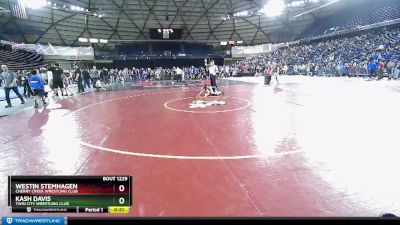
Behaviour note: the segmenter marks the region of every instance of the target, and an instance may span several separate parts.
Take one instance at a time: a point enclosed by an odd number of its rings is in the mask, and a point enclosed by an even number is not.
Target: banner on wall
[[[93,47],[89,46],[74,47],[62,46],[54,46],[50,44],[46,45],[36,44],[14,44],[14,49],[21,49],[31,51],[35,51],[39,54],[45,55],[45,58],[52,59],[75,60],[94,60],[95,56],[94,55],[94,51]]]
[[[269,52],[276,50],[279,47],[283,46],[285,44],[262,44],[264,45],[246,46],[236,46],[232,48],[232,55],[234,58],[238,58],[252,56]]]

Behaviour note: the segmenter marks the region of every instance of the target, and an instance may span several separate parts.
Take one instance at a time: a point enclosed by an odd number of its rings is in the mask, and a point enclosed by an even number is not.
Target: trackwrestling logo
[[[47,224],[60,225],[64,225],[65,223],[65,219],[62,217],[3,217],[2,222],[4,223],[2,224],[17,225],[21,225],[19,224],[28,225]]]
[[[224,101],[220,101],[216,100],[212,101],[196,100],[198,101],[194,101],[188,105],[190,109],[197,108],[204,108],[212,106],[222,106],[226,104],[226,102]]]

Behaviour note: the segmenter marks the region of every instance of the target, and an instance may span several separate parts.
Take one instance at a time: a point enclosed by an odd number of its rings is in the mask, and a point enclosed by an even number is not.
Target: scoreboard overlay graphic
[[[11,208],[12,212],[19,213],[114,213],[120,214],[129,212],[130,206],[132,206],[132,176],[108,176],[8,176],[8,183],[9,190],[8,199],[8,204]]]

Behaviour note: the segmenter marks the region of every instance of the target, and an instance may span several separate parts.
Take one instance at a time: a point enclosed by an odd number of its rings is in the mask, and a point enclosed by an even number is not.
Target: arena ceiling
[[[75,5],[93,11],[104,13],[104,17],[89,16],[78,12],[67,12],[49,7],[41,7],[37,9],[26,9],[26,18],[18,18],[11,12],[17,0],[0,0],[0,5],[3,9],[0,13],[1,38],[16,42],[33,43],[50,43],[54,45],[83,45],[78,41],[78,37],[95,38],[110,40],[108,44],[95,44],[96,50],[107,51],[112,50],[116,44],[134,42],[150,39],[149,28],[175,28],[183,29],[183,40],[214,43],[231,40],[242,40],[249,45],[265,43],[279,43],[293,40],[321,16],[334,12],[323,8],[294,19],[290,19],[301,13],[335,0],[321,0],[317,2],[309,0],[302,0],[308,2],[302,6],[294,7],[278,17],[271,18],[261,14],[255,14],[248,16],[225,19],[227,15],[245,11],[252,12],[258,12],[268,0],[77,0],[51,1],[60,5]],[[295,0],[284,0],[288,3]]]

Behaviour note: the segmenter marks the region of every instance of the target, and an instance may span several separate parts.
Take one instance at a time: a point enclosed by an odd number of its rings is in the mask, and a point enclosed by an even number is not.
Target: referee
[[[207,59],[205,60],[206,62],[206,66],[208,67],[208,71],[210,76],[210,84],[213,89],[215,87],[217,90],[216,78],[218,71],[218,66],[216,66],[214,60],[211,60],[209,64],[207,63]]]

